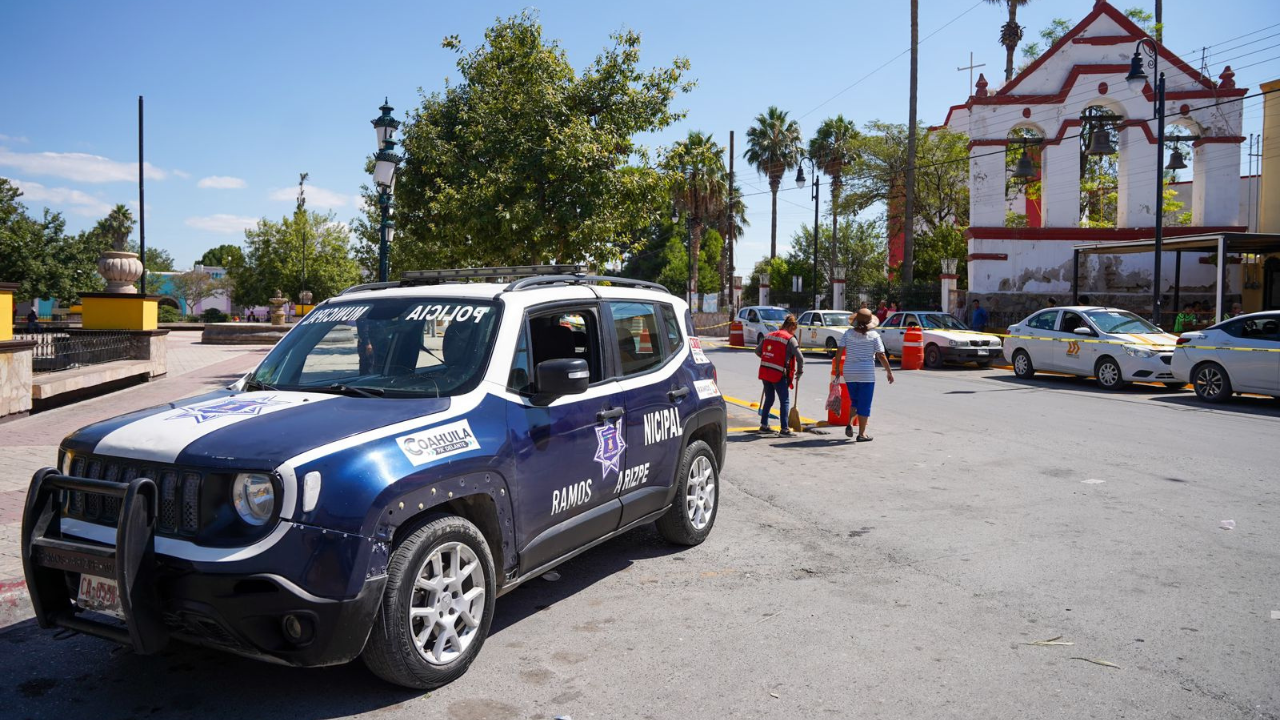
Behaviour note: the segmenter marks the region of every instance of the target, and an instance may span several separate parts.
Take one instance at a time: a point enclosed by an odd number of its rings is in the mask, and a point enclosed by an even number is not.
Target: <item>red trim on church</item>
[[[1152,227],[1124,228],[1088,228],[1066,227],[1025,228],[989,227],[970,227],[964,233],[966,239],[1043,241],[1098,242],[1109,242],[1151,239],[1153,232]],[[1248,227],[1238,226],[1181,226],[1163,228],[1163,235],[1169,238],[1194,235],[1230,232],[1246,232]]]

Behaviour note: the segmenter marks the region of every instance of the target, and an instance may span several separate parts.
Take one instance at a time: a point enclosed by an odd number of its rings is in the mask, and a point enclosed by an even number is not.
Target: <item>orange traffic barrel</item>
[[[841,383],[836,387],[840,397],[840,411],[836,412],[828,409],[828,423],[833,426],[844,426],[849,424],[851,417],[851,402],[845,384]],[[831,365],[831,374],[833,379],[842,372],[844,362],[845,352],[842,348],[833,359]]]
[[[743,324],[739,321],[733,321],[730,325],[729,344],[732,346],[740,347],[745,345]]]
[[[921,328],[916,325],[907,329],[904,334],[901,366],[901,370],[917,370],[922,368],[924,363],[923,332]]]

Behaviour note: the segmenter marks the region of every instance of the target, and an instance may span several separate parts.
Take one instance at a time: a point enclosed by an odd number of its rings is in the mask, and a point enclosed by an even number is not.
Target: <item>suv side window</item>
[[[642,373],[661,365],[665,359],[660,335],[663,331],[659,327],[656,309],[653,304],[629,301],[611,301],[610,304],[618,346],[621,375],[626,376]]]
[[[683,337],[680,332],[679,325],[674,309],[670,306],[665,304],[660,306],[663,322],[666,331],[667,343],[666,347],[668,356],[673,355],[683,346]]]
[[[528,326],[524,325],[521,329],[517,342],[512,366],[509,374],[508,389],[518,394],[527,395],[533,394],[533,370],[531,356],[529,349],[529,337]]]
[[[1053,330],[1058,313],[1058,311],[1046,311],[1032,317],[1027,323],[1028,327],[1045,330]]]
[[[587,362],[590,373],[590,382],[594,383],[603,379],[602,349],[599,323],[596,313],[590,308],[559,309],[545,313],[531,315],[518,343],[510,381],[513,390],[520,392],[516,386],[520,372],[527,374],[528,380],[524,392],[536,392],[536,368],[539,363],[553,359],[582,359]],[[522,345],[526,358],[522,361]]]

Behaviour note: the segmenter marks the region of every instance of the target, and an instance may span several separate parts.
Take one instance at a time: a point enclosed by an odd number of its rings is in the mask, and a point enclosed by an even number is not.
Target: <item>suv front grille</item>
[[[201,487],[203,478],[200,473],[169,466],[115,458],[75,457],[71,464],[69,475],[123,483],[129,482],[139,477],[152,478],[156,483],[160,494],[157,530],[159,534],[174,537],[194,537],[199,529]],[[121,499],[77,491],[64,492],[64,512],[66,517],[85,520],[109,526],[117,525],[121,504]]]

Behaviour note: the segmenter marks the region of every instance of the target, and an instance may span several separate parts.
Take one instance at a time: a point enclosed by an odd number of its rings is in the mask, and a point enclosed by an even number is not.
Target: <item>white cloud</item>
[[[110,212],[112,205],[100,199],[78,190],[66,188],[52,188],[34,182],[11,179],[11,182],[21,190],[23,194],[19,201],[30,206],[38,203],[49,206],[53,209],[65,208],[69,212],[88,217],[102,217]]]
[[[2,134],[0,134],[0,142],[11,142],[23,144],[29,143],[29,139],[24,136],[13,136]]]
[[[341,208],[350,205],[358,205],[362,200],[361,196],[355,195],[347,195],[315,186],[306,186],[305,193],[308,207],[329,208]],[[282,188],[273,191],[268,195],[270,200],[296,202],[297,188]]]
[[[188,172],[176,169],[169,171],[177,177],[181,179],[188,179],[192,176]]]
[[[246,187],[246,183],[243,179],[227,176],[209,176],[198,181],[197,188],[218,189],[238,189]]]
[[[0,147],[0,165],[16,168],[28,174],[53,176],[79,182],[94,183],[136,181],[138,176],[137,163],[115,161],[105,157],[83,153],[57,153],[53,152],[17,153]],[[145,179],[164,180],[169,173],[146,162],[145,166]]]
[[[258,219],[246,216],[238,216],[227,214],[213,214],[215,215],[190,217],[185,220],[185,225],[198,229],[221,234],[235,234],[257,225]]]

